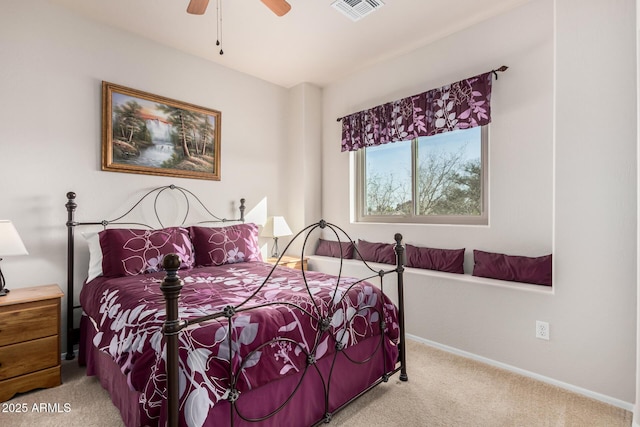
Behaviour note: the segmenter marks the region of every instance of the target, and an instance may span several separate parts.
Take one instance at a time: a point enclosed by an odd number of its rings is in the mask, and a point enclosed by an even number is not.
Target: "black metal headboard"
[[[113,219],[85,222],[75,221],[74,216],[77,206],[75,192],[67,192],[67,201],[65,205],[68,215],[66,224],[67,230],[67,338],[67,351],[65,357],[66,361],[76,358],[73,350],[74,342],[74,310],[82,307],[74,305],[75,289],[74,279],[75,233],[75,228],[79,226],[101,226],[105,229],[110,226],[121,226],[138,227],[152,229],[165,227],[160,217],[158,206],[158,200],[161,194],[166,191],[178,191],[184,198],[185,213],[179,225],[183,226],[188,224],[192,203],[204,209],[204,218],[189,225],[202,224],[210,224],[230,222],[244,222],[245,199],[241,197],[239,209],[240,217],[233,219],[222,218],[213,214],[195,194],[185,188],[174,185],[169,185],[152,189],[142,196],[123,214]],[[127,220],[137,209],[141,209],[142,202],[153,199],[153,211],[157,221],[156,225],[150,225],[145,223]]]

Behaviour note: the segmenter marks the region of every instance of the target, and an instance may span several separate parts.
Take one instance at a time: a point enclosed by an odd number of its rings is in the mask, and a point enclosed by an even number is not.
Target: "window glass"
[[[487,166],[486,156],[487,148],[487,127],[475,127],[470,129],[448,132],[433,136],[369,147],[356,152],[356,187],[358,221],[443,223],[458,224],[487,224],[486,198]]]
[[[476,127],[468,130],[449,132],[429,137],[419,138],[417,142],[417,171],[416,175],[417,193],[417,215],[481,215],[482,209],[482,194],[481,147],[480,128]]]
[[[366,161],[365,178],[366,186],[365,209],[366,215],[406,215],[411,214],[412,204],[412,158],[411,147],[412,141],[403,141],[366,148]]]

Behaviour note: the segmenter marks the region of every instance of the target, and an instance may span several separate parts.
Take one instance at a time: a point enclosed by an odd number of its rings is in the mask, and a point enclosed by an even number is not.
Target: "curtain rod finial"
[[[491,71],[497,80],[498,78],[498,72],[502,72],[506,71],[509,67],[504,65],[500,67]]]

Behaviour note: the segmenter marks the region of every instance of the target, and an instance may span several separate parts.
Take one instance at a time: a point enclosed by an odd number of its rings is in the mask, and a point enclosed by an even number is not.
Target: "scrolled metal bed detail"
[[[163,350],[156,358],[155,370],[160,386],[153,391],[162,407],[163,414],[152,419],[160,425],[284,425],[301,426],[329,423],[333,415],[398,372],[400,381],[408,381],[406,364],[403,279],[404,267],[404,248],[401,234],[395,234],[396,266],[385,270],[376,270],[365,261],[360,260],[372,274],[362,279],[342,277],[344,259],[340,258],[338,273],[333,276],[306,270],[294,270],[260,262],[240,262],[228,265],[213,266],[200,272],[199,267],[184,268],[182,255],[172,253],[164,255],[162,266],[165,273],[144,275],[145,300],[160,295],[163,310],[136,307],[113,316],[115,321],[109,326],[119,332],[124,320],[155,317],[161,340],[157,346]],[[180,190],[188,205],[190,196],[202,204],[191,192],[180,187],[168,186],[149,191],[126,213],[114,220],[82,223],[74,221],[75,194],[70,192],[67,197],[69,252],[69,296],[73,296],[73,229],[81,225],[120,226],[127,223],[124,219],[142,200],[155,194],[154,211],[157,207],[158,191]],[[338,241],[352,241],[340,227],[322,220],[299,231],[282,253],[286,253],[297,240],[302,239],[301,257],[315,233],[330,233]],[[88,337],[95,346],[90,351],[122,359],[132,355],[116,354],[114,340],[100,349],[97,343],[103,333],[96,329],[95,334]],[[99,288],[103,312],[112,310],[117,287]],[[384,294],[385,278],[389,275],[397,279],[397,306]],[[125,418],[127,410],[119,407],[127,425],[150,424],[145,414]],[[199,293],[205,295],[208,309],[194,308],[193,297]],[[215,336],[215,346],[204,343],[201,348],[192,344],[205,336]],[[150,400],[146,394],[132,390],[131,396],[140,400],[140,412],[144,412],[142,401]],[[244,222],[244,202],[243,198],[240,217],[236,220],[221,219],[212,215],[215,222]],[[225,286],[241,290],[229,300],[222,293]],[[128,339],[128,351],[137,346],[123,329],[118,340]],[[122,283],[130,287],[139,287],[128,278],[121,278]],[[89,282],[88,287],[105,286],[109,281]],[[136,384],[136,378],[127,377],[126,384]],[[205,372],[211,376],[194,380],[197,375]],[[73,306],[67,322],[73,326]],[[131,367],[126,364],[119,367],[123,374]],[[156,211],[157,222],[163,226]],[[213,289],[211,296],[204,292]],[[187,222],[186,214],[181,225]]]
[[[164,225],[159,215],[158,202],[161,195],[167,191],[174,191],[183,196],[185,211],[181,224],[186,224],[191,210],[191,200],[205,211],[208,217],[197,222],[198,224],[240,222],[244,222],[245,206],[245,199],[241,197],[238,209],[240,216],[234,219],[221,218],[210,212],[206,205],[194,194],[187,189],[172,184],[170,185],[153,188],[140,197],[126,212],[110,220],[103,219],[98,221],[81,222],[75,221],[75,211],[77,207],[76,198],[76,193],[71,191],[66,194],[67,200],[65,207],[67,211],[67,220],[66,224],[67,230],[67,295],[69,299],[67,303],[66,323],[67,327],[67,352],[65,356],[65,360],[73,360],[75,357],[73,345],[75,340],[69,338],[75,336],[74,325],[74,310],[82,308],[74,304],[75,276],[74,278],[75,266],[74,258],[75,252],[75,228],[83,226],[101,226],[105,229],[110,226],[137,226],[150,229],[154,228],[154,225],[138,222],[131,222],[124,219],[141,206],[144,201],[153,198],[153,209],[158,226],[162,229]]]

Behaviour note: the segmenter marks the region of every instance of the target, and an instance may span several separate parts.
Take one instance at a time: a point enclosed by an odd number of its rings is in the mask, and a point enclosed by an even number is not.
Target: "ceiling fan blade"
[[[279,17],[284,15],[290,11],[291,5],[285,0],[261,0],[269,9]]]
[[[200,15],[204,14],[207,8],[209,1],[210,0],[190,0],[190,2],[187,9],[187,12],[191,14]]]

